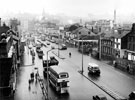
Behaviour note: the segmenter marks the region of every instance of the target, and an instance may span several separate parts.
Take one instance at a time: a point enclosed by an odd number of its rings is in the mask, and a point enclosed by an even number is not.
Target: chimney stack
[[[133,23],[132,26],[132,31],[135,31],[135,23]]]

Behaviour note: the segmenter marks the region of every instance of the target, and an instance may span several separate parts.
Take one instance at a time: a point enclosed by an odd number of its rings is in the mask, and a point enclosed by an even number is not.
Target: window
[[[60,78],[67,78],[67,74],[60,74]]]
[[[116,44],[116,48],[118,48],[118,46],[120,45]]]
[[[133,42],[133,37],[131,37],[131,41]]]
[[[60,86],[60,83],[57,83],[57,86]]]
[[[118,42],[118,37],[117,40],[116,42]]]
[[[130,43],[129,42],[128,47],[129,51],[131,47]]]

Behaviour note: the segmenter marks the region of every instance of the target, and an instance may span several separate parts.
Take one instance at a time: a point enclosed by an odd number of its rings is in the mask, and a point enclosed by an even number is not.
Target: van
[[[89,62],[88,67],[89,74],[93,74],[100,75],[100,70],[98,65],[94,63],[90,63]]]

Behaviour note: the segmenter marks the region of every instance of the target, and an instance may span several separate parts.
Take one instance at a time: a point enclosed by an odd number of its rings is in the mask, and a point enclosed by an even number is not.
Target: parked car
[[[107,97],[105,95],[101,94],[93,96],[93,100],[107,100]]]
[[[135,91],[132,91],[129,95],[129,100],[135,100]]]
[[[66,50],[67,48],[68,47],[64,44],[61,44],[60,48],[58,49],[62,50]]]
[[[89,63],[88,66],[88,70],[90,74],[99,75],[100,75],[100,70],[98,65],[94,63]]]

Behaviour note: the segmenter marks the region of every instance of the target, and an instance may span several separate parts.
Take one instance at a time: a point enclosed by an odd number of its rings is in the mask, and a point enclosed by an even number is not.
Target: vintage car
[[[90,63],[89,62],[88,67],[89,74],[93,74],[92,75],[94,74],[95,75],[100,75],[100,70],[98,65],[94,63]]]
[[[59,48],[61,50],[66,50],[67,48],[68,47],[64,44],[61,44]]]

